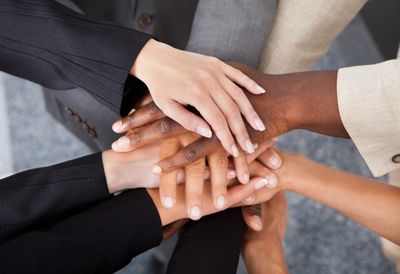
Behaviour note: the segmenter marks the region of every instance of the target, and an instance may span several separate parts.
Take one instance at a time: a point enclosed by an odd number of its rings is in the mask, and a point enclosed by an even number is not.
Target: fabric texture
[[[400,132],[400,98],[399,94],[400,88],[400,60],[392,60],[374,65],[360,66],[340,69],[338,73],[337,87],[338,91],[338,99],[341,118],[346,129],[372,172],[374,176],[380,176],[385,174],[400,167],[400,164],[392,161],[393,156],[400,153],[400,144],[399,140]]]
[[[162,239],[162,228],[160,218],[152,200],[145,190],[138,189],[125,192],[118,196],[111,198],[88,210],[67,218],[52,226],[38,228],[0,245],[0,273],[40,273],[44,274],[63,273],[113,273],[129,263],[133,257],[159,244]]]
[[[86,89],[91,95],[113,111],[117,113],[121,113],[124,94],[124,85],[135,58],[151,36],[147,34],[112,24],[93,21],[51,0],[33,0],[29,1],[15,0],[3,0],[0,4],[0,57],[2,61],[0,65],[0,70],[32,81],[52,89],[63,90],[79,87]]]

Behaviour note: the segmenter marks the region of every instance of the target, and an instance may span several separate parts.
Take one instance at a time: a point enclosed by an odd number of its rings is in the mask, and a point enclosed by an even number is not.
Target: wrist
[[[119,178],[118,163],[115,162],[115,157],[113,157],[115,153],[111,151],[104,151],[102,154],[103,166],[107,184],[108,189],[110,194],[118,192],[123,190],[126,189],[124,185]]]
[[[169,48],[170,46],[152,39],[150,39],[144,46],[138,55],[129,73],[146,83],[147,79],[147,75],[151,74],[151,69],[158,64],[153,64],[152,60],[153,61],[163,48]]]

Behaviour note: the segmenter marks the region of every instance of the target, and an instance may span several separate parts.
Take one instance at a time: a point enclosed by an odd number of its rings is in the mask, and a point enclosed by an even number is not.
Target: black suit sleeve
[[[97,203],[110,197],[106,183],[102,161],[101,153],[88,156],[49,167],[30,170],[4,179],[0,180],[0,243],[33,228],[38,225],[48,222],[53,222],[87,208],[92,206]]]
[[[47,87],[62,90],[78,87],[86,89],[97,99],[112,110],[122,115],[128,114],[131,106],[127,105],[130,90],[124,88],[127,77],[134,61],[144,45],[151,37],[147,34],[105,22],[96,22],[57,3],[53,0],[0,0],[0,70],[32,81]]]
[[[95,207],[77,215],[68,218],[51,227],[30,232],[0,245],[0,273],[6,274],[17,273],[39,273],[43,274],[50,273],[113,273],[129,263],[132,258],[148,249],[158,245],[162,239],[162,228],[160,218],[153,202],[145,190],[139,189],[129,191],[103,202]]]
[[[192,274],[201,274],[205,273],[210,274],[236,274],[241,247],[244,235],[247,229],[242,217],[240,208],[234,208],[209,216],[205,217],[196,222],[191,222],[185,226],[182,232],[169,263],[168,267],[167,274],[182,274],[190,272]]]

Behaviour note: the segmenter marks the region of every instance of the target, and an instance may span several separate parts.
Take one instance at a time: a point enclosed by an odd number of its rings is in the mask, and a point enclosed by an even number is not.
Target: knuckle
[[[170,133],[174,126],[174,124],[172,120],[170,119],[165,119],[161,121],[159,125],[159,130],[161,134],[165,134]]]
[[[153,102],[151,103],[150,103],[146,109],[145,113],[151,115],[158,113],[160,111],[157,105]]]
[[[190,177],[195,178],[203,178],[204,176],[205,171],[203,167],[199,166],[193,166],[189,168]]]
[[[129,136],[130,144],[133,146],[137,146],[141,144],[143,140],[141,135],[137,134],[133,134]]]
[[[184,158],[190,162],[194,162],[197,158],[198,154],[196,150],[192,148],[188,148],[190,149],[185,149],[183,152]]]
[[[214,167],[220,168],[227,167],[228,165],[228,161],[227,157],[220,155],[222,156],[218,156],[214,159],[213,164],[216,166]]]

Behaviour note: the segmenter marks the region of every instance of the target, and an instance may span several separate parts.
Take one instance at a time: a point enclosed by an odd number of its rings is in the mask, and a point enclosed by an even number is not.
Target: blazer
[[[79,10],[87,17],[99,21],[109,21],[154,36],[159,40],[177,48],[218,57],[223,60],[235,60],[256,67],[260,58],[263,46],[274,17],[275,7],[275,0],[175,0],[171,1],[161,0],[96,0],[96,6],[92,0],[74,0],[75,6],[71,6],[71,0],[58,0],[60,3]],[[65,126],[95,151],[109,149],[112,142],[119,138],[111,129],[111,125],[120,118],[119,113],[111,110],[99,102],[83,88],[78,87],[62,92],[46,88],[44,95],[47,109],[53,117]],[[125,88],[132,89],[134,95],[147,92],[147,87],[129,76],[129,84]]]
[[[400,86],[400,60],[391,60],[380,64],[339,69],[337,83],[338,101],[341,118],[346,129],[372,172],[377,177],[400,167],[400,144],[398,140],[400,129],[398,121],[400,116],[399,106],[400,100],[399,92]],[[353,1],[339,0],[314,1],[310,0],[295,1],[280,0],[278,5],[277,16],[264,50],[260,69],[267,73],[286,73],[310,69],[313,64],[327,52],[331,43],[363,6],[367,0],[357,0]]]
[[[158,212],[152,200],[144,189],[140,189],[128,191],[118,196],[110,196],[108,191],[102,164],[101,154],[96,154],[49,167],[31,170],[0,180],[0,273],[113,273],[130,262],[132,258],[148,249],[158,245],[162,239],[162,227]]]
[[[17,0],[3,0],[0,4],[0,60],[0,70],[54,89],[65,90],[77,87],[83,88],[108,108],[117,113],[122,114],[128,113],[132,107],[130,100],[134,96],[128,93],[124,88],[132,64],[144,45],[152,36],[138,31],[108,23],[94,21],[51,0],[33,0],[29,1]]]

